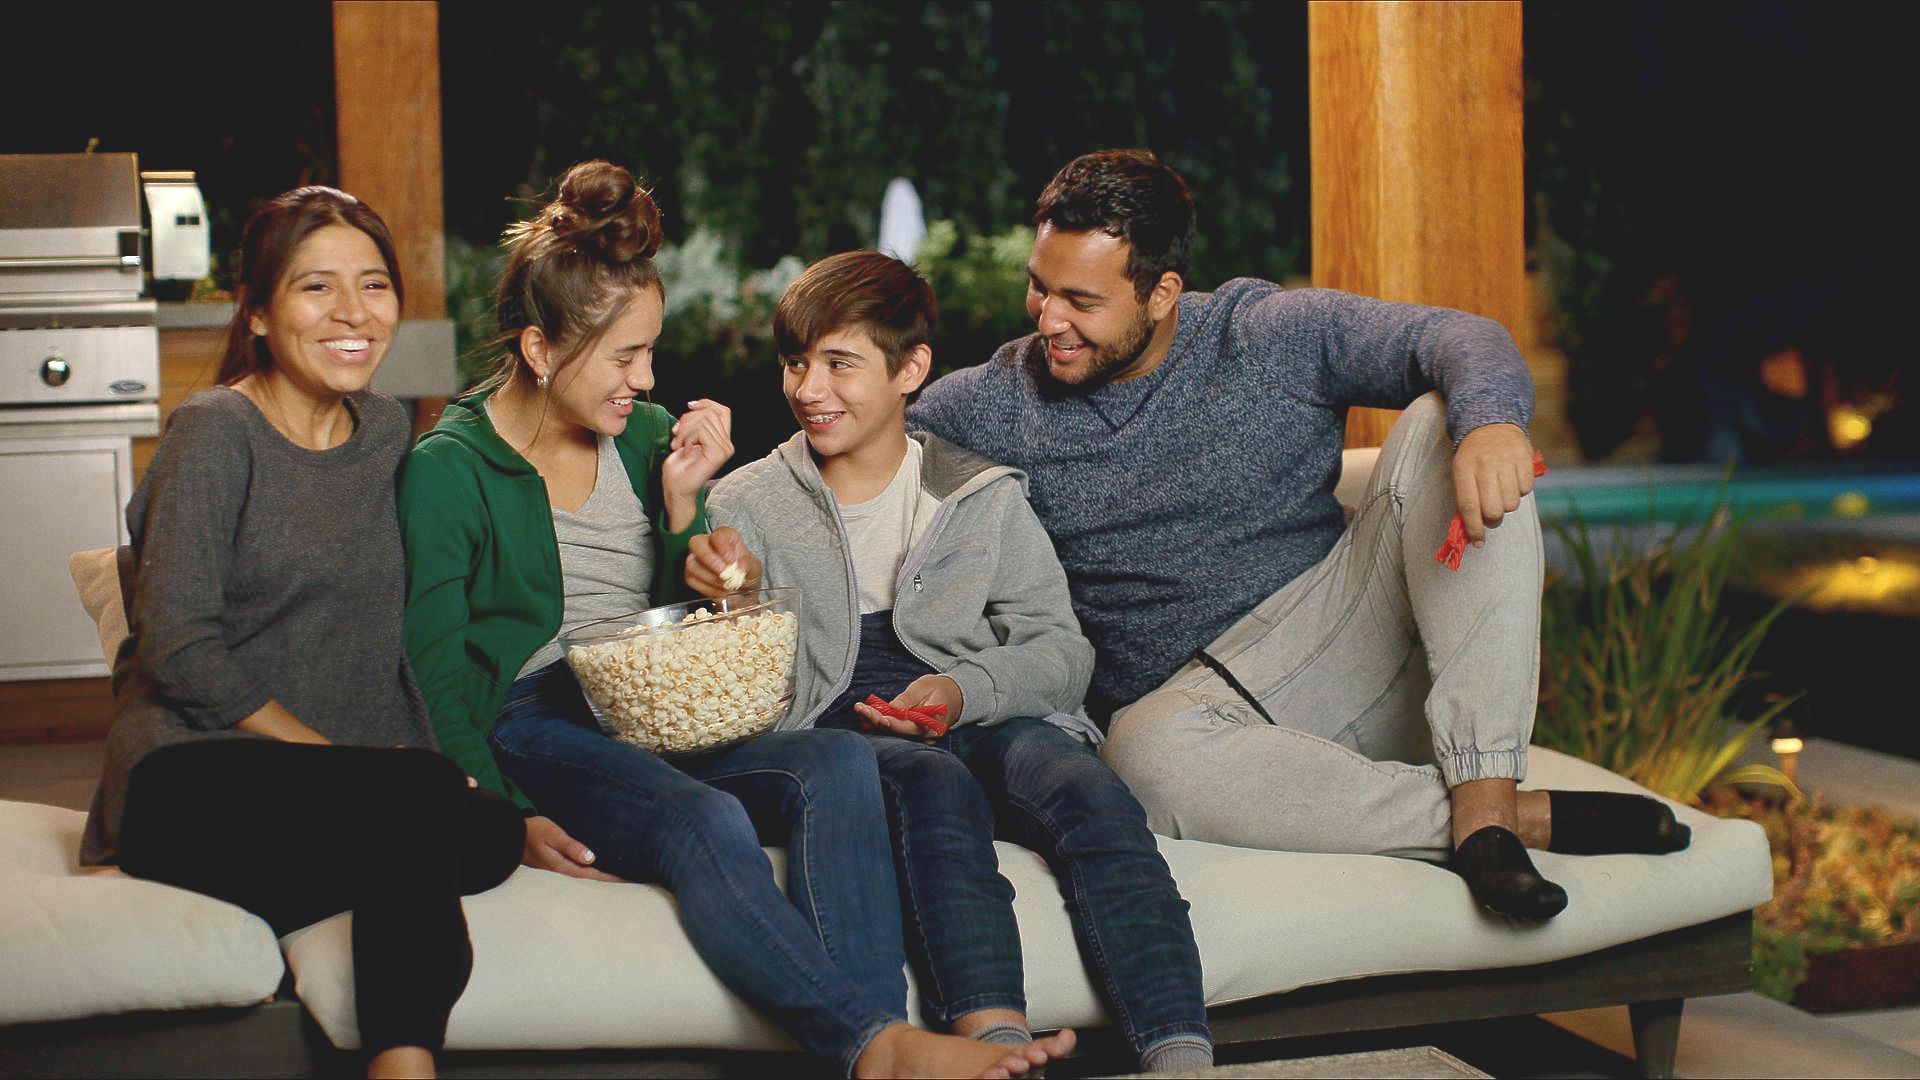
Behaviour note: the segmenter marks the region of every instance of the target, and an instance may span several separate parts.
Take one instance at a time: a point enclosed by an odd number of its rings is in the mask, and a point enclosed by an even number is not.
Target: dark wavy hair
[[[491,390],[528,371],[519,338],[525,327],[535,327],[562,352],[561,367],[581,348],[600,337],[641,289],[665,290],[653,257],[661,243],[660,211],[628,170],[603,160],[593,160],[572,165],[559,181],[556,197],[532,218],[507,228],[502,242],[509,253],[496,295],[499,359],[479,389]]]
[[[1033,221],[1036,226],[1047,225],[1064,232],[1100,231],[1129,244],[1126,271],[1135,288],[1137,300],[1144,301],[1165,273],[1187,274],[1197,219],[1192,198],[1184,179],[1147,149],[1117,149],[1087,153],[1069,163],[1056,174],[1039,196]]]
[[[251,317],[271,309],[272,300],[297,248],[314,232],[336,224],[358,229],[371,239],[382,256],[397,299],[404,299],[404,288],[390,232],[378,213],[354,196],[334,188],[316,185],[294,189],[268,200],[249,220],[243,230],[238,269],[238,302],[217,376],[219,385],[231,385],[249,375],[270,369],[274,361],[265,339],[250,332]]]

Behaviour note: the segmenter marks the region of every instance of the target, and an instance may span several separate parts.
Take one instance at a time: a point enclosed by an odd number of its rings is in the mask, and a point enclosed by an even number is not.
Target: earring
[[[543,389],[548,388],[550,381],[550,377],[545,374],[539,374],[536,379],[536,387]]]

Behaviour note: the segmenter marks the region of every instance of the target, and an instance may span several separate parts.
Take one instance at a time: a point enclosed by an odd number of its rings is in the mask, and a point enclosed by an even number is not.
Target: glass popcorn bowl
[[[772,728],[792,701],[801,591],[796,588],[765,588],[652,608],[589,624],[561,636],[561,647],[596,717],[618,738],[662,756],[706,752],[754,738]]]

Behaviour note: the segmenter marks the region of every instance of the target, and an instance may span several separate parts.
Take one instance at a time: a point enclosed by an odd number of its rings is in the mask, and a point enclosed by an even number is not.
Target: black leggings
[[[471,789],[459,766],[433,751],[304,745],[261,739],[223,739],[161,748],[140,759],[130,777],[117,858],[124,872],[226,900],[261,916],[279,936],[342,911],[351,911],[356,1007],[363,1050],[374,1053],[405,1044],[440,1050],[448,1017],[471,975],[472,952],[460,899],[504,882],[519,862],[526,827],[518,810],[503,798]]]

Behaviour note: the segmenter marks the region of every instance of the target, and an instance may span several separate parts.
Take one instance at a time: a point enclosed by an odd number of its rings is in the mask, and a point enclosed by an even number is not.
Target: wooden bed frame
[[[1751,989],[1751,913],[1742,913],[1568,959],[1521,967],[1374,976],[1322,985],[1216,1007],[1209,1017],[1219,1045],[1357,1033],[1625,1004],[1629,1009],[1640,1072],[1649,1077],[1672,1076],[1685,999],[1742,992]],[[359,1056],[334,1050],[296,1002],[284,995],[271,1003],[247,1009],[141,1014],[0,1028],[0,1074],[22,1077],[355,1076],[360,1070]],[[545,1076],[750,1076],[815,1072],[795,1053],[665,1050],[449,1052],[442,1056],[442,1077]],[[1133,1064],[1110,1031],[1084,1032],[1081,1053],[1101,1065],[1128,1072]]]

